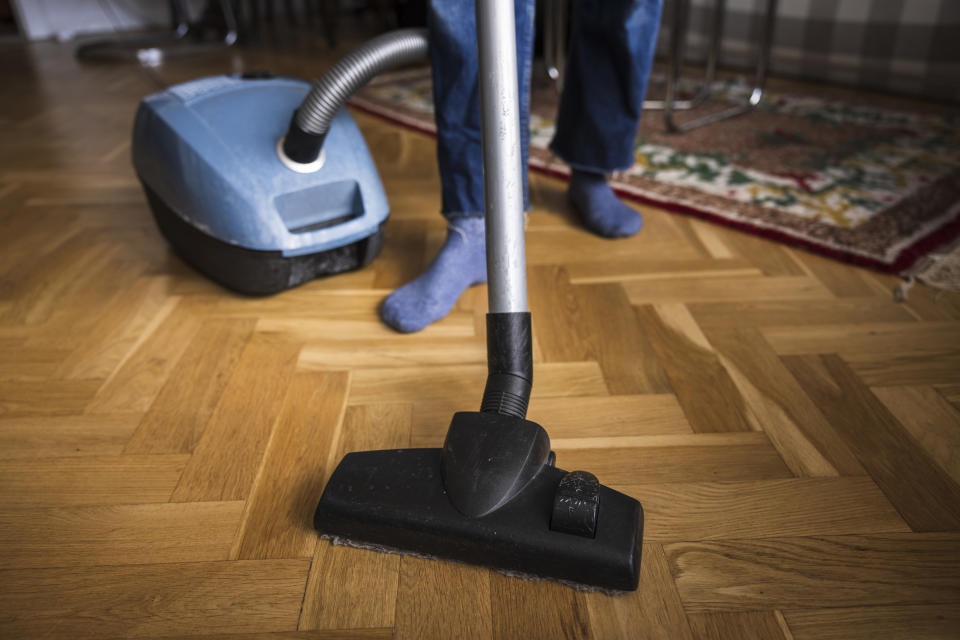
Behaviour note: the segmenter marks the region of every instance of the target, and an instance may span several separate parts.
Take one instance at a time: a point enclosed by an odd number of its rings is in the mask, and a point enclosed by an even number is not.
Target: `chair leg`
[[[777,4],[778,0],[766,0],[766,11],[764,16],[760,42],[758,46],[756,74],[750,95],[745,102],[728,109],[678,125],[673,119],[675,88],[682,60],[685,25],[674,25],[673,35],[678,37],[671,44],[671,69],[668,76],[667,93],[664,110],[664,117],[667,130],[673,133],[684,132],[744,114],[754,109],[762,100],[769,63],[776,20]],[[715,54],[718,58],[720,39],[715,26],[714,36],[712,44],[717,50]],[[717,18],[724,8],[724,0],[716,0]],[[684,11],[689,8],[689,0],[678,0],[676,5],[685,4]],[[684,26],[684,32],[677,33],[677,26]],[[718,60],[714,59],[712,63],[715,69]],[[710,62],[708,62],[708,75],[710,72]],[[682,15],[685,24],[686,15]]]
[[[544,53],[547,75],[553,80],[558,93],[562,92],[564,72],[566,65],[567,23],[567,14],[569,7],[566,0],[546,0],[544,7]]]

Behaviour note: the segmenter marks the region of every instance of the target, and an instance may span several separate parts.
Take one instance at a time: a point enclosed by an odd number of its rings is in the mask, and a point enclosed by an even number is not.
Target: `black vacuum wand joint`
[[[492,412],[525,419],[533,380],[531,316],[529,312],[511,312],[509,313],[487,313],[487,335],[488,376],[481,405],[481,412]]]

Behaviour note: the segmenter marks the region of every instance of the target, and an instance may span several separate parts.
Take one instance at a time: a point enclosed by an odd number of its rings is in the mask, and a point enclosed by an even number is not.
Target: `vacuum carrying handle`
[[[523,209],[523,167],[520,129],[514,0],[476,0],[476,12],[481,112],[489,309],[487,324],[488,377],[481,406],[481,412],[494,412],[521,418],[525,417],[532,384],[532,344],[530,315],[527,310],[526,274]]]

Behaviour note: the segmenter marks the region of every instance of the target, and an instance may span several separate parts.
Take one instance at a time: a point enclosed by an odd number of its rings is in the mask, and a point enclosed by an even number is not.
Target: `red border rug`
[[[635,166],[612,177],[611,185],[624,197],[680,213],[689,214],[820,253],[844,261],[896,273],[906,272],[918,259],[960,235],[960,113],[938,109],[898,110],[804,95],[767,93],[759,107],[748,114],[678,135],[666,133],[660,112],[645,113],[635,144]],[[414,70],[381,77],[351,98],[351,106],[409,128],[435,135],[429,70]],[[530,169],[563,178],[569,175],[568,168],[548,151],[558,96],[550,87],[532,91]],[[734,81],[716,85],[717,99],[677,119],[696,118],[745,98],[749,89]]]

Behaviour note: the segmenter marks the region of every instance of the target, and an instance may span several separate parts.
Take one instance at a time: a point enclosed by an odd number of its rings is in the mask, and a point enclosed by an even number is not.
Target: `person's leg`
[[[426,271],[413,281],[394,291],[383,303],[380,314],[388,325],[401,332],[417,331],[446,316],[466,288],[486,281],[486,268],[480,115],[474,2],[470,0],[431,0],[429,19],[434,102],[437,131],[437,151],[442,193],[442,215],[449,221],[446,242]],[[528,201],[526,167],[529,136],[529,88],[533,38],[534,0],[515,0],[517,31],[518,80],[520,87],[520,105],[524,176],[524,199]]]
[[[572,22],[571,47],[557,119],[557,130],[550,149],[571,166],[572,173],[568,194],[571,202],[588,228],[601,236],[622,237],[635,234],[642,227],[642,218],[631,208],[619,201],[606,182],[606,174],[632,166],[634,145],[659,29],[662,0],[581,0],[574,4],[575,14]]]
[[[385,300],[381,308],[381,317],[393,329],[405,333],[418,331],[445,317],[465,290],[471,286],[486,282],[484,217],[470,216],[449,220],[446,241],[427,269],[414,280],[393,291]]]

